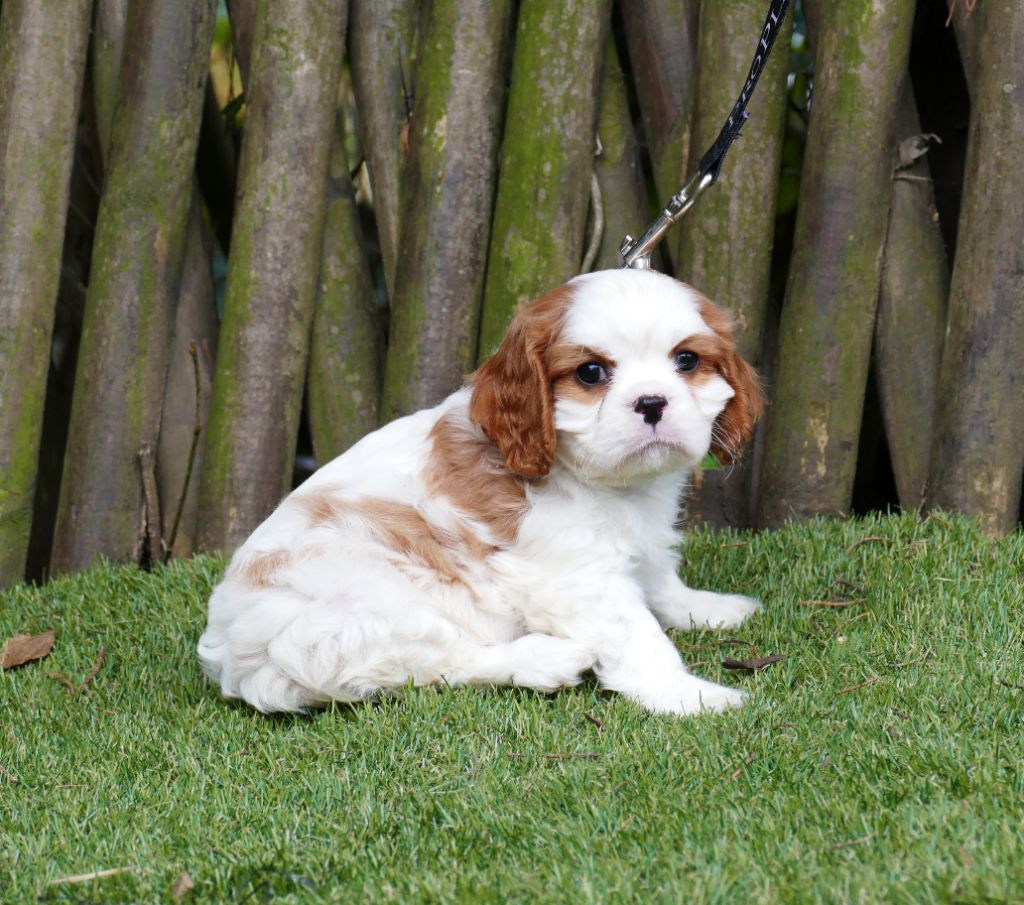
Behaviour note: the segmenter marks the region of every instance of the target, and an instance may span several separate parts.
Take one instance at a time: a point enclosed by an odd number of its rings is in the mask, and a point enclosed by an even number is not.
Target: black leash
[[[672,197],[663,211],[638,240],[628,235],[624,238],[620,250],[623,260],[623,266],[642,269],[650,269],[650,254],[665,232],[687,212],[700,194],[717,181],[726,152],[739,134],[749,115],[746,106],[764,69],[784,19],[790,0],[771,0],[768,13],[748,76],[741,92],[726,121],[714,142],[701,158],[697,171],[677,194]]]

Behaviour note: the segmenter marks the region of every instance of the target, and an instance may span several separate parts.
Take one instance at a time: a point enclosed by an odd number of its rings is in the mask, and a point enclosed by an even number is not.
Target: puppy
[[[435,407],[392,422],[356,444],[297,488],[238,550],[209,603],[209,623],[197,647],[205,671],[228,697],[241,698],[262,712],[302,710],[327,701],[358,701],[407,684],[454,683],[513,684],[548,691],[577,683],[592,668],[603,686],[618,691],[652,711],[682,715],[739,705],[743,693],[690,675],[664,628],[734,628],[760,608],[751,598],[688,589],[678,577],[677,506],[689,472],[711,451],[729,463],[749,437],[764,401],[755,372],[738,356],[723,314],[692,288],[656,272],[622,269],[582,275],[530,304],[514,319],[497,353],[469,377],[468,384]]]

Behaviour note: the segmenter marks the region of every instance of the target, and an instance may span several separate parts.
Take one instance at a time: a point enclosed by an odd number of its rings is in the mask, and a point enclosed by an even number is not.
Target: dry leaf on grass
[[[10,637],[4,644],[0,656],[0,668],[9,669],[46,657],[52,649],[55,639],[55,631],[51,629],[46,632],[36,635],[21,634]]]
[[[776,663],[786,658],[786,655],[778,654],[759,658],[746,660],[738,660],[731,658],[724,658],[722,661],[723,668],[737,670],[759,670]]]
[[[189,894],[194,888],[195,884],[188,872],[182,872],[175,882],[172,887],[172,894],[175,899],[179,901]]]

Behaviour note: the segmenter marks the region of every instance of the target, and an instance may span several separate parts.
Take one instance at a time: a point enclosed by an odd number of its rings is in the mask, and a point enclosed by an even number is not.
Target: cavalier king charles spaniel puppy
[[[237,551],[209,603],[209,623],[197,647],[204,669],[228,697],[241,698],[260,711],[299,711],[330,701],[358,701],[412,684],[513,684],[547,692],[577,683],[591,669],[601,683],[655,712],[683,715],[739,705],[743,693],[690,674],[664,629],[734,628],[760,608],[751,598],[690,589],[680,580],[677,511],[688,473],[712,450],[721,462],[731,462],[751,432],[764,401],[756,374],[738,355],[725,316],[695,289],[653,271],[619,269],[582,275],[526,306],[514,319],[497,353],[439,406],[401,418],[367,436],[296,489]]]

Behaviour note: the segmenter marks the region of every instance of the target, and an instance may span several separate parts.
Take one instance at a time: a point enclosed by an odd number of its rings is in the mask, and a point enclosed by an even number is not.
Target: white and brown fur
[[[710,450],[730,462],[750,435],[764,400],[755,374],[738,355],[723,314],[695,290],[660,274],[618,269],[579,277],[529,305],[514,319],[498,352],[440,405],[390,423],[362,440],[295,490],[238,550],[209,603],[209,624],[198,645],[203,668],[227,696],[241,698],[261,711],[301,710],[330,700],[355,701],[412,683],[514,684],[549,691],[576,683],[591,668],[603,686],[621,692],[652,711],[685,714],[739,705],[742,693],[689,674],[664,628],[735,627],[759,608],[750,598],[687,589],[678,576],[677,504],[689,473]],[[593,386],[582,381],[579,368],[597,363],[606,377]],[[657,398],[657,418],[638,409],[642,397]],[[698,355],[698,365],[680,370],[680,351]]]

